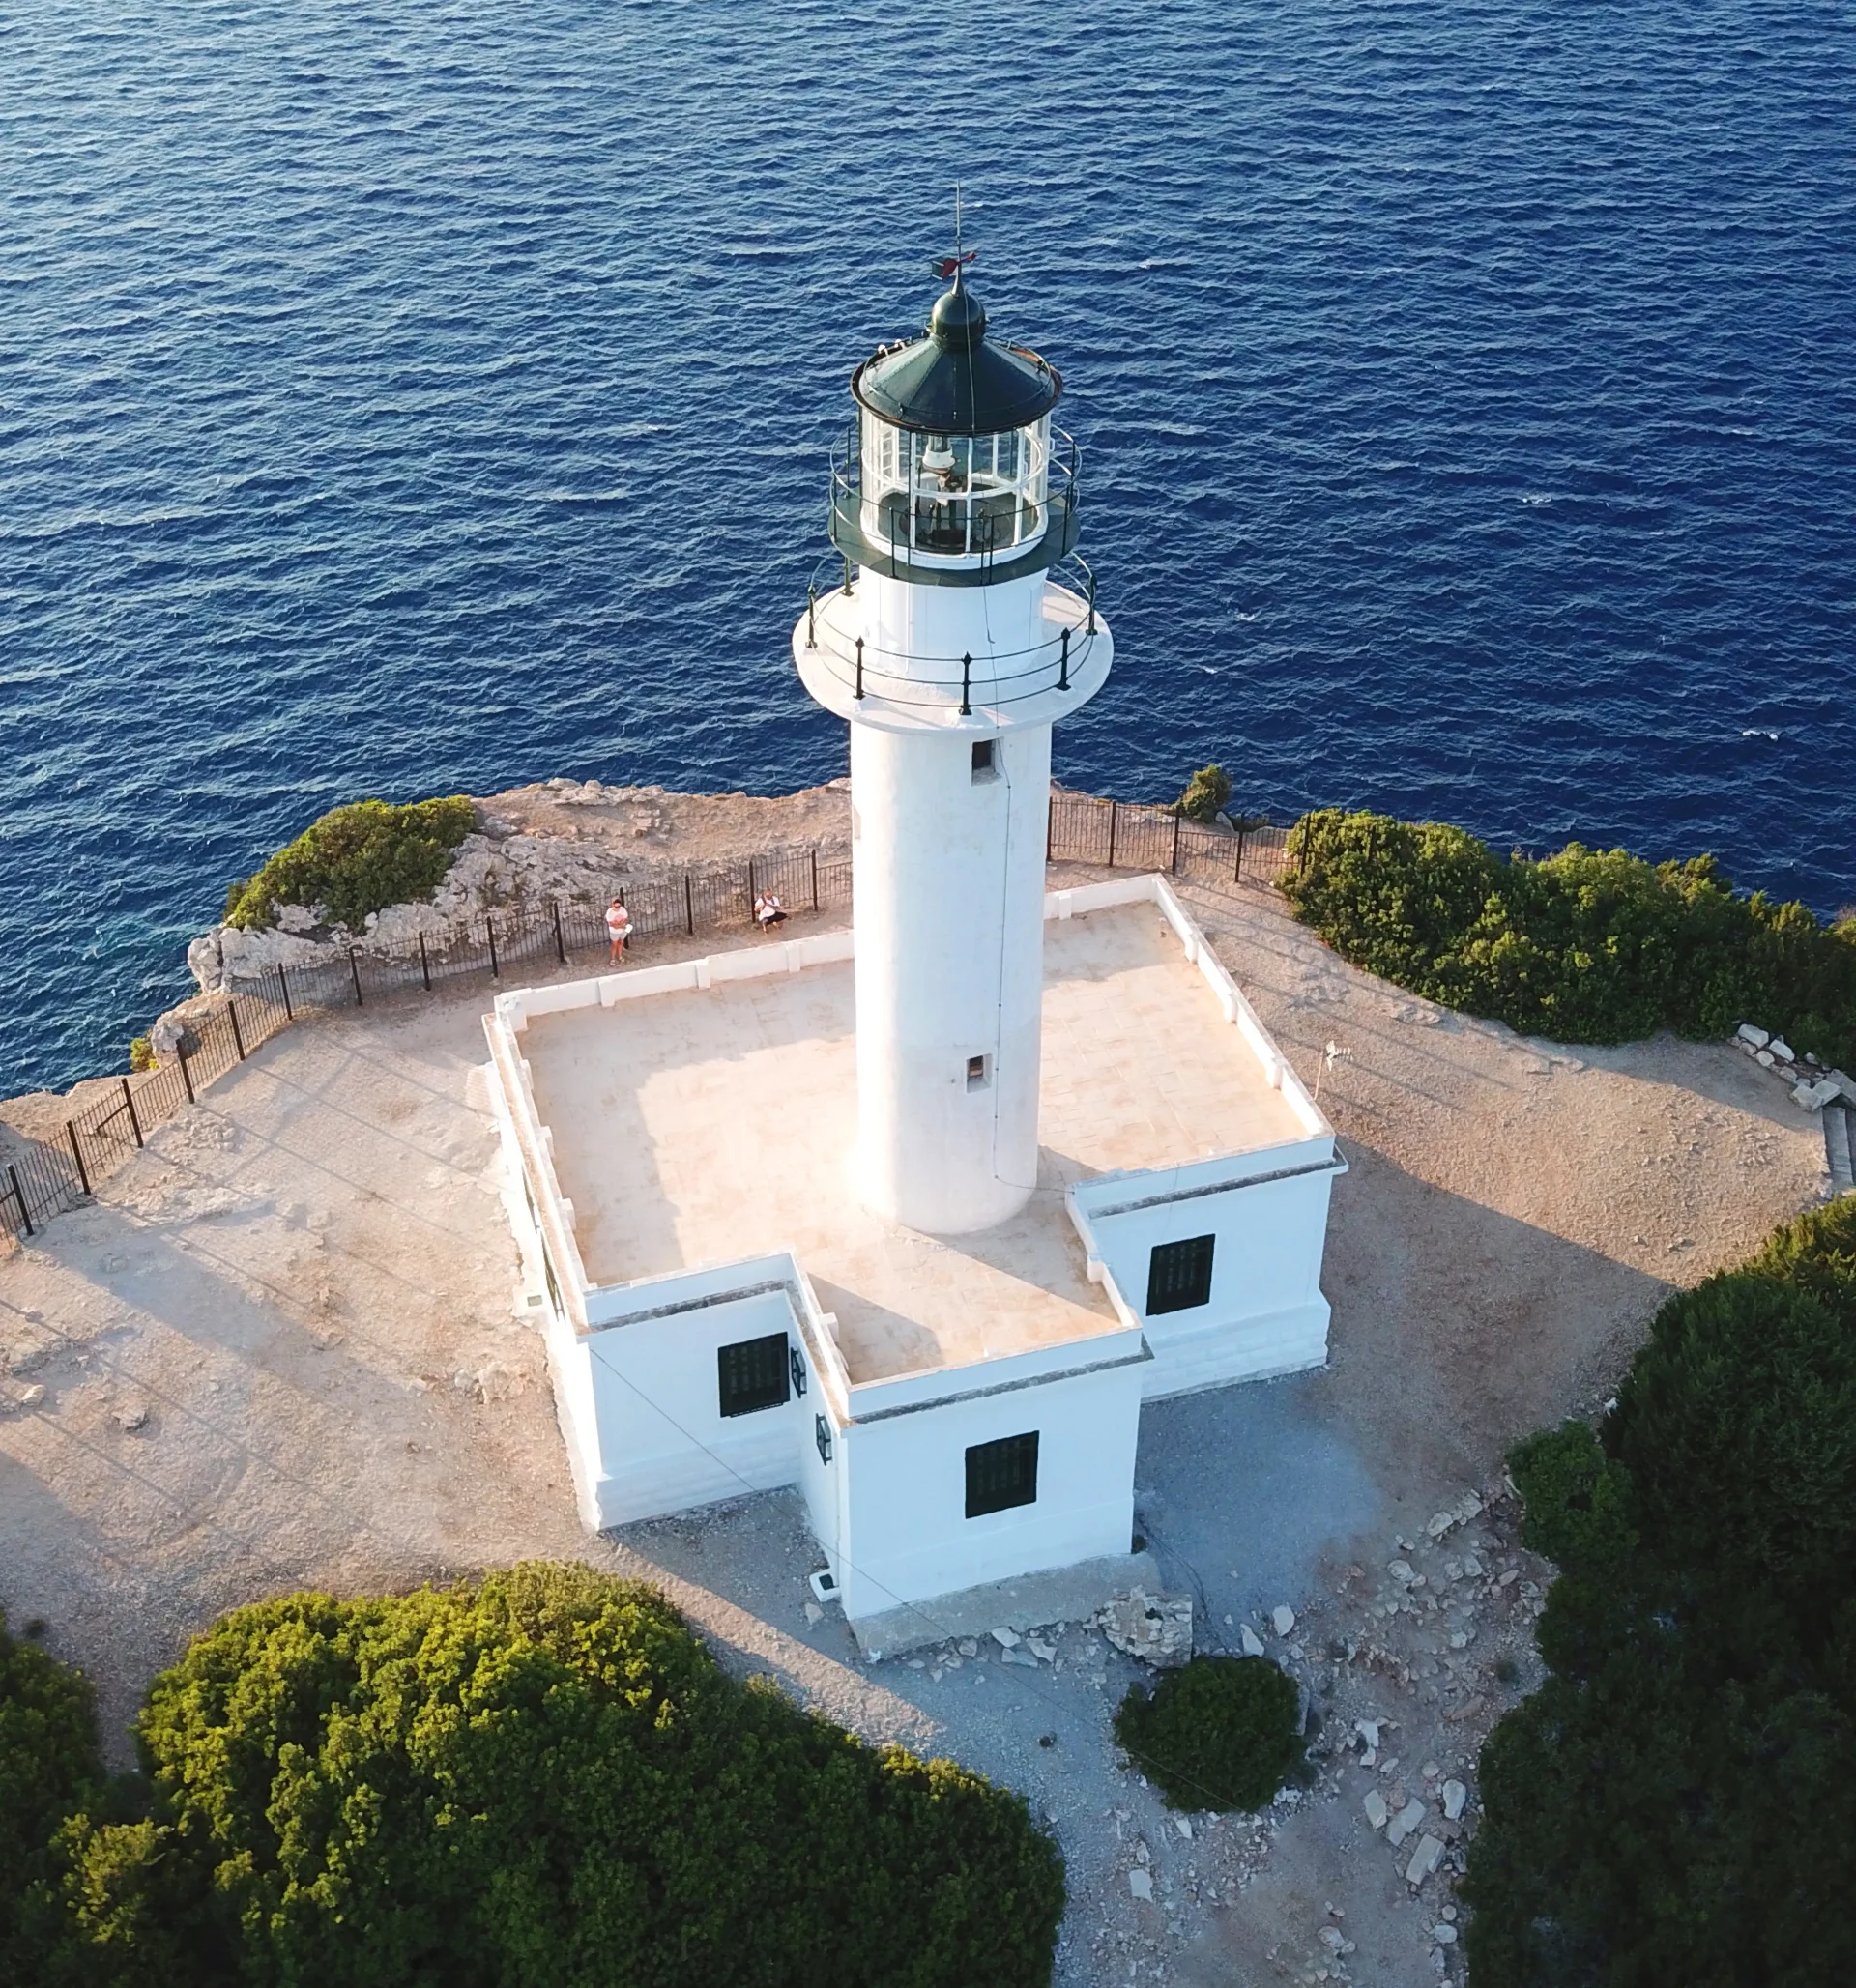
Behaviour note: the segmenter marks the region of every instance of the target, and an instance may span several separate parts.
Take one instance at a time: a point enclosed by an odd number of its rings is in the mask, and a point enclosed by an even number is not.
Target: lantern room
[[[846,561],[893,577],[935,585],[988,585],[1055,564],[1076,544],[1075,446],[1050,419],[1062,387],[1058,371],[1033,352],[987,339],[985,307],[959,276],[935,303],[925,337],[884,348],[857,369],[851,384],[859,408],[856,428],[834,467],[831,536]]]

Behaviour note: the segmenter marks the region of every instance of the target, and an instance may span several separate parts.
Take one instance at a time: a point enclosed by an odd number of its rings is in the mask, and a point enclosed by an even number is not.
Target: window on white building
[[[998,773],[996,741],[992,739],[976,740],[972,745],[972,778],[976,782],[994,779]]]
[[[717,1348],[719,1411],[724,1418],[757,1412],[786,1403],[789,1397],[789,1341],[784,1332]]]
[[[1210,1299],[1215,1236],[1207,1235],[1155,1246],[1151,1253],[1146,1311],[1148,1316],[1204,1306]]]
[[[1031,1431],[966,1449],[966,1515],[970,1518],[1036,1502],[1039,1432]]]

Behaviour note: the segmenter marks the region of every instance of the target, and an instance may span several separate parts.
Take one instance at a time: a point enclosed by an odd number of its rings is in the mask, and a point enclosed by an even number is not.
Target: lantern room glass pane
[[[1049,418],[1027,428],[983,436],[937,435],[897,429],[865,411],[861,418],[862,521],[865,536],[901,554],[944,559],[998,556],[1036,542],[1045,529],[1048,503]]]

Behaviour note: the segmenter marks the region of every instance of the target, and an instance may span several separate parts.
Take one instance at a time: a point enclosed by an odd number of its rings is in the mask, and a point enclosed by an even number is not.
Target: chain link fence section
[[[229,990],[224,1005],[187,1029],[177,1051],[148,1071],[127,1077],[66,1121],[64,1141],[16,1141],[11,1158],[0,1163],[0,1236],[30,1240],[50,1217],[87,1195],[199,1094],[306,1011],[363,1006],[374,999],[484,976],[496,982],[535,961],[555,968],[609,947],[604,908],[555,903],[466,921],[420,939],[414,955],[384,959],[357,946],[308,966],[277,967]],[[1250,821],[1236,830],[1192,822],[1167,809],[1058,792],[1050,799],[1046,858],[1114,868],[1166,872],[1187,881],[1223,884],[1273,881],[1292,858],[1290,828]],[[618,886],[635,942],[753,928],[757,898],[770,894],[791,913],[836,911],[852,903],[852,858],[844,848],[806,845]]]

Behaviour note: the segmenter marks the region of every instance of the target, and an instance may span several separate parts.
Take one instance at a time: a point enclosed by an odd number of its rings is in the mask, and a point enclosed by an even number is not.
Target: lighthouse
[[[850,725],[857,1109],[852,1180],[858,1198],[884,1222],[937,1235],[988,1229],[1016,1214],[1036,1188],[1047,823],[1053,728],[1100,690],[1113,663],[1113,640],[1078,554],[1077,450],[1053,419],[1063,387],[1058,371],[1038,354],[989,335],[987,313],[955,257],[950,287],[936,299],[923,335],[881,348],[852,375],[855,419],[832,466],[828,533],[843,562],[843,583],[812,597],[793,635],[793,657],[808,693]]]

